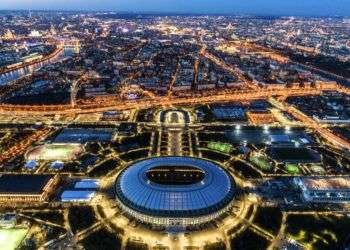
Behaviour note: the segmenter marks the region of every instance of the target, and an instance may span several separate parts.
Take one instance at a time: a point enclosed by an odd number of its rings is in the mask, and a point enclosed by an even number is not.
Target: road
[[[78,104],[73,108],[70,104],[60,105],[16,105],[4,104],[0,105],[0,114],[9,114],[14,116],[23,114],[28,115],[50,115],[65,114],[69,115],[89,113],[102,112],[113,110],[123,110],[140,109],[156,107],[170,107],[174,105],[185,105],[208,104],[218,102],[247,101],[251,100],[266,99],[275,96],[289,97],[290,96],[299,96],[318,95],[322,93],[322,91],[339,91],[348,92],[348,91],[337,86],[329,85],[331,86],[325,85],[318,88],[307,87],[303,88],[263,88],[258,91],[254,89],[250,89],[238,90],[234,89],[214,92],[209,95],[204,95],[203,93],[195,94],[189,97],[174,97],[170,98],[166,96],[156,96],[148,98],[133,100],[122,100],[119,98],[112,96],[106,97],[99,99],[88,101],[82,104]]]
[[[280,102],[278,106],[280,106],[291,114],[296,118],[302,122],[304,126],[308,127],[315,130],[319,135],[332,144],[338,147],[338,148],[345,149],[343,148],[350,150],[350,143],[347,141],[338,136],[333,133],[329,129],[322,126],[322,123],[321,125],[316,121],[310,117],[306,115],[296,108],[296,107],[292,106],[285,102],[284,103]],[[278,101],[274,99],[274,103],[278,103]]]
[[[47,128],[43,128],[36,131],[13,146],[8,149],[0,155],[0,163],[6,162],[7,161],[19,155],[20,155],[24,154],[27,150],[33,143],[44,139],[51,133],[51,129]]]
[[[212,61],[216,64],[220,66],[238,78],[238,80],[244,83],[246,87],[250,89],[255,89],[259,87],[257,85],[250,81],[244,76],[243,75],[237,67],[230,66],[221,59],[217,57],[212,54],[207,52],[203,52],[203,56]]]

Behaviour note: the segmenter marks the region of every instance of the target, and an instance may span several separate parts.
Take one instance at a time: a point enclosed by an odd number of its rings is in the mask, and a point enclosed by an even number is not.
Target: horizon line
[[[209,12],[210,13],[200,12],[194,12],[178,11],[174,12],[170,11],[141,11],[119,10],[79,10],[73,9],[69,10],[65,9],[0,9],[0,12],[22,12],[26,11],[39,12],[59,12],[94,13],[124,14],[147,15],[169,15],[174,16],[178,15],[182,15],[211,16],[239,16],[262,17],[313,17],[320,18],[324,17],[341,18],[349,18],[350,15],[318,15],[312,14],[308,15],[302,14],[272,14],[264,13],[266,14],[252,13],[227,13],[223,12],[219,13]]]

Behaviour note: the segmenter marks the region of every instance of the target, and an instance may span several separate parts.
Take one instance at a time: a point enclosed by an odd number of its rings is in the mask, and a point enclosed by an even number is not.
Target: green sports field
[[[285,167],[288,172],[292,174],[299,174],[300,172],[300,171],[297,165],[293,164],[286,164],[286,165]]]
[[[326,171],[322,166],[318,165],[312,165],[311,164],[310,169],[313,173],[320,174],[325,174],[326,172]]]
[[[83,151],[82,146],[78,144],[44,144],[46,145],[41,145],[36,147],[30,151],[27,155],[28,160],[59,160],[66,161],[75,159],[75,157]]]
[[[29,230],[25,228],[22,228],[18,229],[0,229],[0,249],[9,250],[13,250],[17,249],[25,237],[28,231]]]
[[[209,142],[207,146],[209,149],[217,151],[228,154],[232,151],[232,145],[231,145],[227,143],[213,142]]]
[[[271,164],[270,164],[266,158],[267,157],[261,156],[250,156],[249,160],[256,165],[261,169],[264,170],[271,170],[272,168]]]

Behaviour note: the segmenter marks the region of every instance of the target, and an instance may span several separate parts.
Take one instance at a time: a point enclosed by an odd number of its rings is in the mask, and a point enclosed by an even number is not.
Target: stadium
[[[121,172],[116,181],[116,198],[119,205],[128,215],[144,223],[166,227],[177,226],[184,227],[207,223],[219,217],[231,208],[232,202],[235,192],[235,185],[234,181],[230,175],[216,164],[206,160],[189,157],[158,157],[136,162]]]
[[[80,144],[76,144],[68,143],[70,144],[60,143],[56,143],[54,144],[48,144],[40,145],[36,147],[33,148],[27,152],[26,157],[27,160],[46,161],[70,161],[76,159],[76,157],[84,151],[84,147]]]

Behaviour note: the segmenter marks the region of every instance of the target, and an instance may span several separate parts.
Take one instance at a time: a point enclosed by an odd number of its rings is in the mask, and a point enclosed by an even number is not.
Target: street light
[[[263,130],[264,128],[264,133],[267,134],[269,133],[269,126],[268,125],[264,125]]]
[[[286,126],[285,129],[286,133],[290,133],[291,128],[289,127],[291,126]]]

